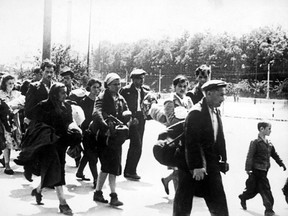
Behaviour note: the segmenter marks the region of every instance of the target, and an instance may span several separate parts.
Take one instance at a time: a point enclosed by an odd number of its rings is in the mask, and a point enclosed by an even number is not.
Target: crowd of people
[[[144,83],[146,71],[139,69],[135,69],[130,73],[131,83],[121,88],[121,77],[115,72],[108,73],[103,82],[93,77],[79,87],[73,86],[74,73],[68,66],[63,67],[60,73],[62,82],[55,82],[53,78],[55,65],[49,60],[44,60],[40,67],[33,70],[33,79],[24,81],[18,90],[15,88],[16,78],[10,74],[2,75],[0,89],[0,144],[2,157],[0,161],[4,167],[4,173],[13,176],[14,172],[10,166],[10,160],[11,150],[20,150],[18,157],[13,161],[18,165],[23,166],[25,178],[29,181],[33,181],[33,176],[40,176],[41,180],[39,186],[33,189],[30,194],[35,197],[37,205],[42,205],[42,189],[46,187],[54,188],[59,202],[59,212],[68,215],[72,215],[73,211],[67,203],[64,195],[66,154],[73,155],[77,168],[76,177],[85,181],[90,181],[84,174],[84,168],[88,163],[93,179],[94,201],[109,204],[116,207],[123,205],[116,191],[116,177],[122,174],[129,180],[139,181],[141,177],[137,169],[141,158],[146,121],[150,119],[156,120],[168,127],[183,121],[183,130],[182,149],[185,163],[175,167],[167,167],[172,170],[170,175],[160,179],[164,187],[165,192],[169,195],[169,182],[173,180],[175,192],[173,208],[173,216],[179,216],[190,215],[194,196],[203,197],[212,216],[229,216],[226,197],[221,177],[221,172],[226,173],[229,169],[225,139],[219,108],[224,100],[226,83],[220,80],[211,80],[211,68],[203,64],[195,70],[195,79],[197,83],[193,89],[189,91],[189,80],[183,75],[179,75],[174,78],[172,84],[174,90],[169,98],[164,101],[161,112],[155,105],[158,99]],[[258,127],[259,132],[258,139],[251,141],[246,163],[246,170],[249,177],[246,182],[246,190],[239,196],[242,209],[247,210],[246,200],[251,199],[258,193],[262,196],[265,209],[264,216],[274,215],[273,206],[274,202],[267,177],[267,173],[270,167],[270,156],[286,171],[286,167],[276,152],[275,147],[265,138],[271,134],[271,124],[266,122],[259,122]],[[129,146],[125,165],[122,172],[122,144],[129,139]],[[108,176],[110,191],[110,201],[106,199],[102,190]],[[98,173],[97,167],[98,159],[101,166]],[[284,194],[288,197],[288,189],[283,190]]]

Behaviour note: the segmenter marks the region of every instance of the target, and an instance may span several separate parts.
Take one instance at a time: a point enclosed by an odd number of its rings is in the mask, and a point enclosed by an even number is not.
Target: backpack
[[[184,146],[183,147],[184,137],[184,120],[175,124],[168,127],[167,127],[165,131],[159,134],[158,139],[156,143],[153,147],[153,153],[156,160],[161,164],[167,166],[175,167],[184,166],[184,168],[186,163],[185,159]]]

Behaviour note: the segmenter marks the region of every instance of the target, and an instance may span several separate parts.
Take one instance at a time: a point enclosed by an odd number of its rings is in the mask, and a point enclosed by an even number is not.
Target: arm
[[[89,126],[89,130],[90,129],[92,133],[96,134],[96,132],[100,129],[102,129],[105,133],[108,129],[108,126],[105,121],[104,118],[107,118],[107,113],[103,113],[102,111],[103,101],[103,97],[98,97],[96,101],[95,102],[94,108],[92,116],[92,121]]]
[[[246,158],[245,169],[246,172],[249,173],[252,171],[253,165],[253,161],[254,155],[256,151],[256,139],[255,141],[251,141],[250,144],[247,156]]]
[[[168,125],[172,125],[173,123],[171,122],[175,121],[176,116],[175,118],[174,107],[174,102],[172,100],[168,100],[164,102],[164,111]]]
[[[284,171],[286,170],[286,166],[285,165],[277,153],[274,146],[272,146],[271,155],[271,156],[281,168],[282,166]]]
[[[203,149],[201,143],[201,116],[202,116],[200,112],[196,110],[192,111],[191,111],[186,119],[185,124],[185,155],[187,164],[190,171],[193,176],[196,180],[200,180],[204,178],[204,176],[206,173],[206,161]]]
[[[33,117],[33,113],[32,110],[35,105],[37,104],[37,99],[35,93],[36,95],[36,88],[35,86],[30,84],[30,85],[26,94],[24,110],[25,112],[25,116],[30,119],[34,118]]]

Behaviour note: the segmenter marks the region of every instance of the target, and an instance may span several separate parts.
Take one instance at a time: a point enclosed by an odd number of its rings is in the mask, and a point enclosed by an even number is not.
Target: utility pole
[[[49,59],[50,59],[51,55],[51,28],[52,10],[52,0],[45,0],[44,3],[44,18],[43,35],[43,39],[42,56],[42,60]]]
[[[91,29],[91,24],[92,8],[92,0],[90,0],[90,8],[89,21],[89,25],[88,40],[88,45],[87,60],[87,71],[89,77],[90,58],[90,45]]]
[[[267,94],[266,99],[269,99],[269,95],[270,83],[270,60],[268,63],[267,79]]]
[[[67,47],[71,47],[71,26],[72,20],[71,22],[72,18],[72,0],[68,0],[67,15],[67,25],[66,40],[66,45]]]

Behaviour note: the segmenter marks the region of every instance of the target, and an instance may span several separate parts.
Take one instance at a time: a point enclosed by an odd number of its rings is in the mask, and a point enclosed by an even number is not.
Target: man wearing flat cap
[[[204,96],[203,92],[201,88],[203,84],[210,80],[211,72],[211,67],[207,67],[209,66],[202,64],[204,65],[199,66],[195,71],[195,78],[197,82],[196,86],[192,89],[193,90],[188,91],[186,95],[190,97],[193,103],[194,104],[198,103]]]
[[[66,66],[63,68],[62,69],[60,73],[61,78],[62,76],[62,81],[65,85],[67,89],[67,94],[69,97],[70,92],[74,89],[72,82],[73,77],[74,79],[74,74],[70,67]]]
[[[130,75],[131,80],[132,78],[132,83],[124,87],[120,90],[120,94],[124,97],[128,105],[129,110],[132,112],[133,121],[137,123],[131,125],[129,129],[129,133],[130,143],[127,155],[126,163],[124,171],[124,177],[134,180],[139,180],[140,176],[137,173],[137,166],[141,156],[142,150],[142,144],[145,125],[145,120],[141,104],[143,100],[149,89],[143,86],[144,80],[146,73],[143,69],[134,69]]]
[[[211,215],[216,216],[229,216],[226,198],[223,186],[220,172],[226,173],[229,168],[227,161],[226,151],[226,147],[221,118],[218,108],[224,100],[226,83],[219,80],[211,80],[202,85],[202,89],[204,93],[204,98],[195,105],[189,113],[185,121],[185,126],[184,130],[185,136],[185,155],[187,167],[179,167],[179,185],[175,195],[173,209],[173,216],[177,216],[190,215],[192,208],[193,196],[196,195],[204,198]]]

